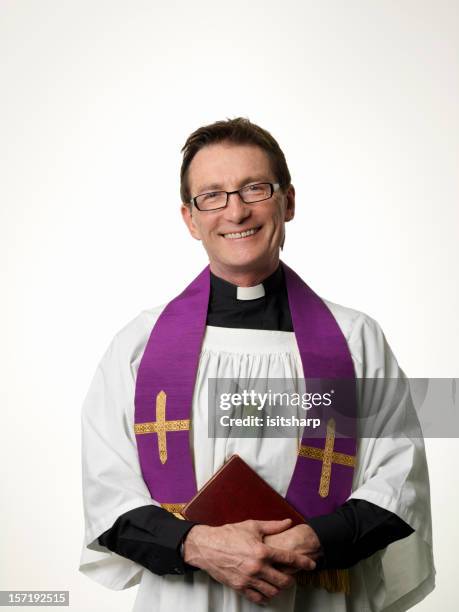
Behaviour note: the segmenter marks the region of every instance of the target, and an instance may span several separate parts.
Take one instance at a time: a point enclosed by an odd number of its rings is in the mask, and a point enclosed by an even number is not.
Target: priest
[[[209,438],[207,379],[330,378],[399,378],[404,390],[392,399],[389,392],[377,401],[390,405],[391,417],[402,422],[411,401],[408,384],[378,324],[368,315],[321,298],[279,257],[285,238],[285,224],[294,218],[295,192],[284,155],[271,133],[245,119],[235,118],[200,127],[186,141],[181,171],[181,213],[192,237],[203,242],[210,263],[173,301],[142,312],[115,336],[98,366],[83,405],[82,424],[85,530],[80,571],[111,589],[124,589],[139,583],[134,611],[168,611],[186,606],[195,611],[250,611],[261,605],[277,611],[316,610],[406,610],[425,597],[434,587],[434,577],[428,473],[422,439],[399,430],[394,438],[377,436],[333,440],[327,470],[325,456],[332,422],[324,423],[323,441],[298,429],[294,438]],[[185,520],[180,511],[209,478],[236,452],[307,519],[305,524],[293,527],[288,521],[251,521],[214,527]]]

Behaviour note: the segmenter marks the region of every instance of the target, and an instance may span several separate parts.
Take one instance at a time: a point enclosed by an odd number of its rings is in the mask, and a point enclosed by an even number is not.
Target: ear
[[[200,232],[195,222],[195,220],[192,214],[192,206],[181,203],[181,211],[182,217],[192,237],[197,240],[201,240]]]
[[[286,203],[284,219],[286,223],[294,218],[295,210],[295,190],[293,185],[290,185],[286,193]]]

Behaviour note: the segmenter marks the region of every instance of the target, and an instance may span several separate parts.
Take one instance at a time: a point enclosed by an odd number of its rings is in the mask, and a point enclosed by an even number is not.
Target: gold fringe
[[[296,574],[297,583],[304,586],[311,586],[317,588],[323,588],[332,593],[338,592],[342,592],[349,596],[350,592],[350,577],[348,569],[329,569],[327,570],[313,571],[309,572],[305,571],[301,571]]]
[[[184,503],[162,503],[161,506],[168,511],[173,514],[178,518],[184,520],[184,518],[182,514],[181,513],[186,504]]]

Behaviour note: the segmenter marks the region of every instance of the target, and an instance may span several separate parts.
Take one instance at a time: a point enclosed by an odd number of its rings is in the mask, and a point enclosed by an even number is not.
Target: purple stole
[[[210,290],[210,269],[207,267],[175,298],[164,308],[152,330],[138,370],[135,394],[135,432],[142,474],[152,497],[167,510],[179,516],[184,506],[197,492],[197,488],[189,442],[189,433],[193,393],[206,322]],[[306,380],[308,392],[320,390],[320,379],[348,379],[345,392],[338,395],[333,407],[333,418],[326,414],[313,437],[303,436],[298,452],[297,462],[285,498],[306,518],[332,512],[348,498],[351,492],[356,451],[355,424],[356,411],[355,374],[352,359],[344,336],[333,315],[325,304],[292,269],[281,262],[285,277],[292,322]],[[308,573],[313,579],[303,581],[335,591],[349,591],[348,577],[345,571],[330,570]],[[346,430],[346,436],[334,434]]]

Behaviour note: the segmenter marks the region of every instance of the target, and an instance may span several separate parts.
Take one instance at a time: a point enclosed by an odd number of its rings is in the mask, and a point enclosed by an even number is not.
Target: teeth
[[[255,234],[258,230],[258,228],[253,228],[255,229],[251,229],[244,232],[232,233],[224,234],[224,237],[227,238],[233,239],[234,238],[242,238]]]

